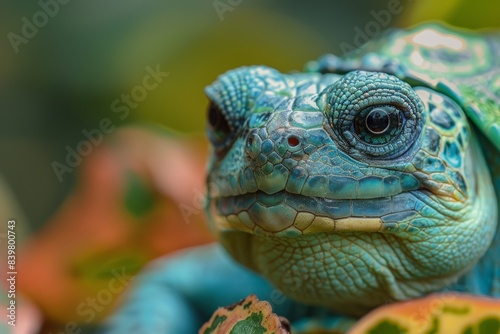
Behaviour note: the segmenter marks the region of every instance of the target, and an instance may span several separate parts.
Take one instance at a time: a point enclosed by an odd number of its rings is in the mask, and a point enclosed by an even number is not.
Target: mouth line
[[[227,197],[214,198],[213,209],[221,221],[220,227],[236,229],[255,234],[273,234],[280,233],[290,237],[299,234],[326,232],[352,232],[356,231],[365,232],[379,232],[395,227],[401,222],[417,214],[420,201],[410,192],[403,192],[392,196],[367,199],[334,199],[304,196],[283,191],[270,195],[258,190],[257,192]]]

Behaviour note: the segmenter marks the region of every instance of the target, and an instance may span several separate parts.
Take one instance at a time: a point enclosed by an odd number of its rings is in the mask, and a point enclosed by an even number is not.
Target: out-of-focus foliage
[[[17,289],[34,302],[49,319],[62,323],[73,322],[80,325],[95,323],[109,313],[132,278],[147,262],[180,249],[213,241],[204,220],[202,206],[204,183],[205,150],[198,149],[196,141],[176,136],[157,127],[136,127],[123,127],[107,139],[81,166],[77,186],[49,222],[18,250],[18,270]]]
[[[446,22],[452,25],[471,29],[500,28],[500,2],[496,1],[484,0],[473,1],[469,0],[443,0],[439,1],[425,0],[414,1],[413,9],[405,13],[405,18],[401,23],[405,25],[412,25],[420,22],[432,20],[438,20]]]

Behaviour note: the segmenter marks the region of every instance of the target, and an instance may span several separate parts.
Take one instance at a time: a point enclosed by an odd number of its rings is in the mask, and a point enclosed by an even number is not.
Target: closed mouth
[[[332,199],[306,196],[283,191],[270,195],[258,190],[257,192],[236,196],[216,198],[213,203],[217,216],[226,221],[223,225],[227,228],[231,228],[251,233],[275,234],[280,232],[294,236],[298,234],[303,234],[325,232],[344,232],[348,231],[371,232],[380,232],[401,222],[417,214],[420,201],[410,192],[405,192],[391,196],[369,199]]]

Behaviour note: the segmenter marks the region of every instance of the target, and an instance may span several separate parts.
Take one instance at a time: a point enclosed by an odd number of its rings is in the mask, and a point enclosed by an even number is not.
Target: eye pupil
[[[365,124],[366,122],[366,127],[371,133],[376,134],[381,134],[385,132],[390,126],[390,118],[387,112],[380,108],[376,108],[369,112],[369,113],[366,117]]]
[[[355,118],[352,127],[354,134],[363,142],[370,145],[384,145],[390,142],[398,136],[404,125],[403,113],[395,107],[390,105],[378,105],[380,106],[368,107],[360,111]]]

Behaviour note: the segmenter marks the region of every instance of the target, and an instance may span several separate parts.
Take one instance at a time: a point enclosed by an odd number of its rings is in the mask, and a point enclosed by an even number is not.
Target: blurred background
[[[24,296],[18,321],[26,328],[24,333],[69,333],[72,326],[91,332],[92,326],[109,313],[122,290],[109,293],[109,283],[121,269],[122,284],[151,259],[184,247],[212,241],[204,225],[201,205],[204,188],[204,166],[208,146],[203,137],[207,101],[202,89],[227,70],[244,65],[263,64],[285,71],[301,70],[306,62],[326,53],[339,54],[356,47],[390,27],[406,27],[428,20],[438,20],[470,29],[498,28],[500,4],[489,1],[445,0],[438,2],[427,0],[298,1],[192,0],[119,0],[97,1],[62,0],[18,1],[8,0],[0,4],[0,110],[0,239],[1,255],[6,249],[6,221],[16,218],[18,293]],[[0,303],[8,302],[3,292]]]

